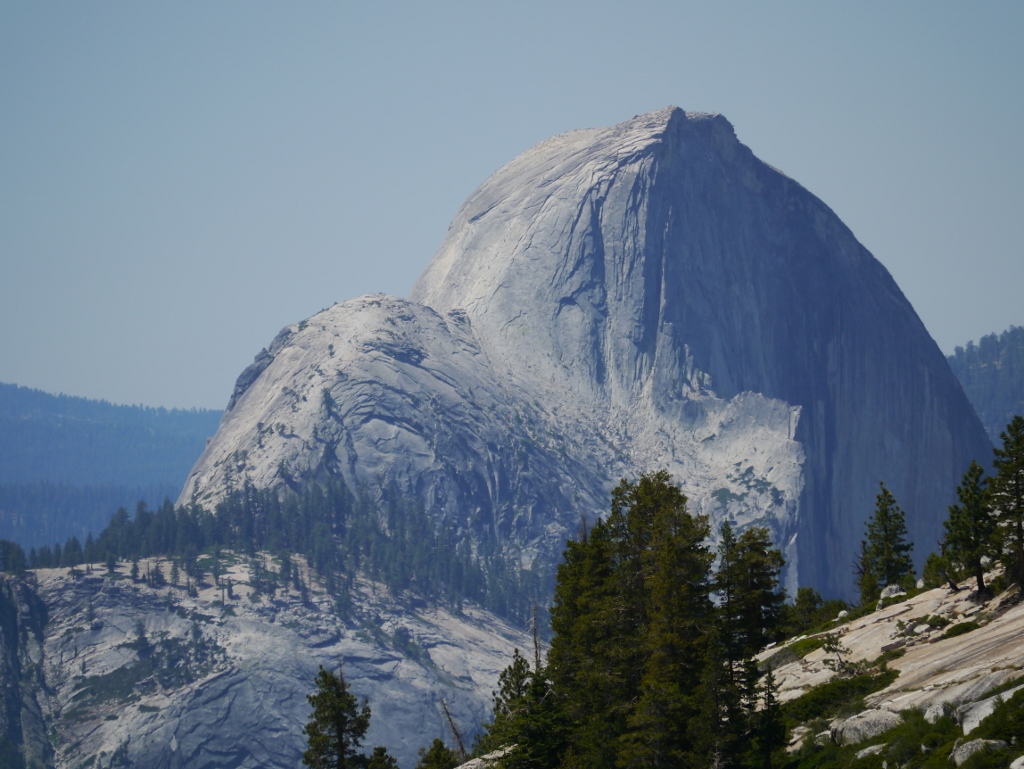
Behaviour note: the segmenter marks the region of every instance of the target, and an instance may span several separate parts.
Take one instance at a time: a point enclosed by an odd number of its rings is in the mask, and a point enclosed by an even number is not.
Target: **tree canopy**
[[[343,769],[362,765],[367,759],[358,752],[361,743],[369,726],[371,714],[368,704],[359,707],[356,697],[350,693],[341,671],[333,673],[320,666],[316,681],[316,691],[306,697],[313,709],[310,720],[302,731],[308,738],[308,748],[303,755],[303,763],[313,769]]]
[[[876,498],[876,506],[873,514],[866,524],[865,538],[861,544],[861,550],[855,564],[858,588],[862,605],[878,599],[883,588],[889,585],[911,586],[914,576],[913,563],[910,556],[914,544],[906,540],[908,535],[904,512],[884,483],[880,483],[880,491]]]

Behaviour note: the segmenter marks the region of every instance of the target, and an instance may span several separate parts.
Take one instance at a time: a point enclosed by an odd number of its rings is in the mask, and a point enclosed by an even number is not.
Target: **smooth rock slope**
[[[354,488],[388,488],[423,501],[434,516],[455,520],[471,543],[493,537],[525,566],[551,568],[580,519],[602,514],[617,478],[665,468],[681,483],[695,510],[741,525],[767,524],[790,564],[786,585],[811,584],[828,595],[851,596],[850,565],[882,479],[904,507],[919,561],[933,548],[955,485],[973,457],[987,461],[992,447],[945,359],[884,267],[857,240],[830,209],[798,184],[753,156],[723,117],[667,108],[609,128],[571,132],[541,143],[496,172],[464,203],[436,256],[405,300],[377,295],[345,302],[284,330],[241,376],[218,432],[193,470],[179,501],[214,502],[247,479],[258,486],[294,486],[339,474]]]

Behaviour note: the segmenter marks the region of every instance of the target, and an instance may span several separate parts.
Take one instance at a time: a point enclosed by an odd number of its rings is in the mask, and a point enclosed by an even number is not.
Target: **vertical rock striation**
[[[438,518],[454,519],[471,542],[491,536],[525,565],[553,565],[577,520],[604,512],[610,488],[619,477],[666,467],[681,482],[695,509],[719,521],[768,524],[790,563],[786,585],[811,584],[827,595],[852,596],[850,566],[881,479],[905,507],[919,562],[934,545],[955,485],[972,458],[986,459],[991,445],[948,365],[893,279],[827,206],[786,176],[756,159],[724,118],[667,108],[610,128],[571,132],[543,142],[496,172],[463,205],[438,253],[406,300],[380,296],[351,300],[286,329],[240,378],[220,430],[196,465],[179,501],[215,501],[244,479],[261,486],[296,485],[339,474],[356,488],[388,488],[421,499]]]

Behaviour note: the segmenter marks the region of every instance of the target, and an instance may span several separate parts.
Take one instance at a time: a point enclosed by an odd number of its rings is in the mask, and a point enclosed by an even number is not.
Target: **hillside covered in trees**
[[[176,498],[188,471],[219,424],[220,412],[209,410],[185,410],[116,405],[101,401],[49,393],[0,382],[0,537],[16,540],[29,547],[101,530],[117,506],[133,507],[141,498],[155,507],[165,498]]]
[[[948,359],[953,371],[975,409],[993,443],[998,443],[1000,433],[1015,414],[1024,413],[1024,327],[1011,327],[1005,331],[984,336],[977,343],[971,342],[962,347],[958,346]]]

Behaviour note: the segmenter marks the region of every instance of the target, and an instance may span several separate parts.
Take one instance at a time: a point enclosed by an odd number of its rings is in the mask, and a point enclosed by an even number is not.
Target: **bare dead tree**
[[[440,701],[444,713],[457,745],[459,754],[460,761],[463,762],[467,759],[468,755],[466,750],[460,733],[456,725],[445,700],[442,696]]]

